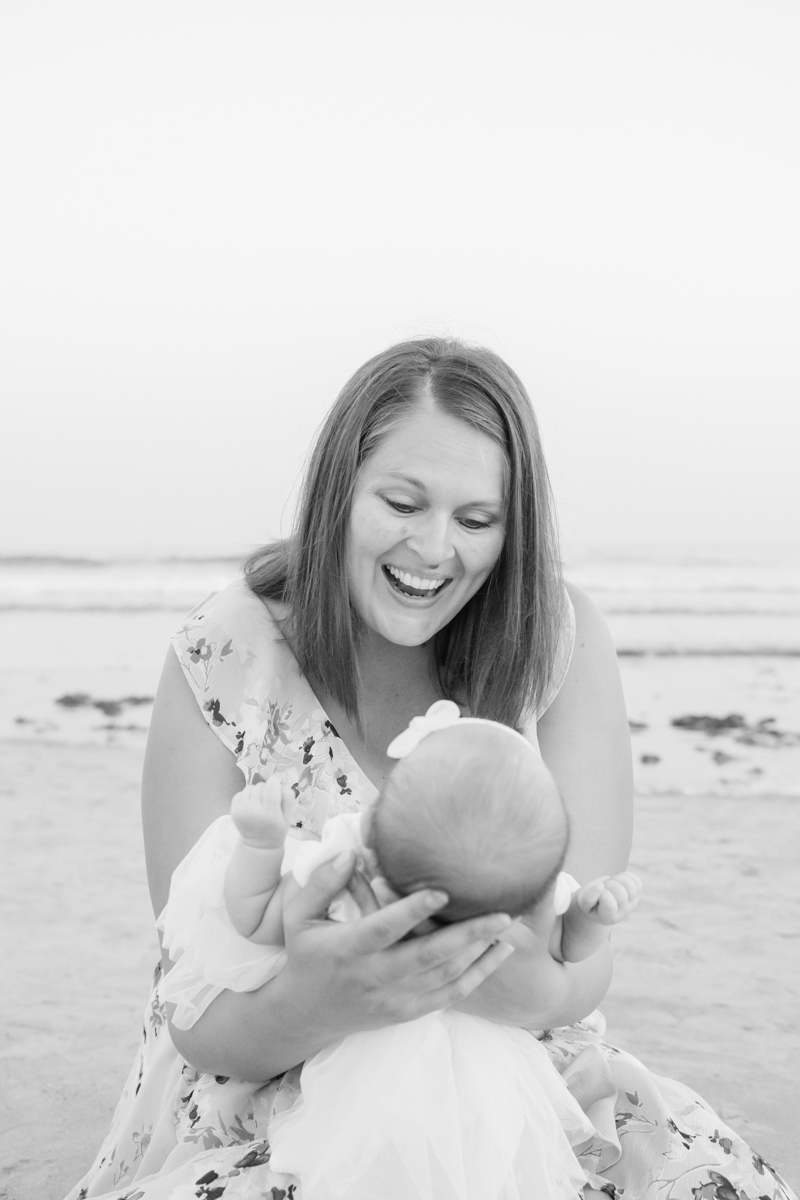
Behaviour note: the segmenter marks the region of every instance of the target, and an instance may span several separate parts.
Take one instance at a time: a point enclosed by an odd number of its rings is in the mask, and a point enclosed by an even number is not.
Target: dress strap
[[[172,639],[173,647],[207,723],[224,744],[238,757],[242,752],[252,705],[246,705],[258,674],[274,675],[273,661],[278,651],[275,644],[280,635],[268,611],[259,598],[252,593],[243,580],[238,580],[222,591],[211,595],[195,608]]]

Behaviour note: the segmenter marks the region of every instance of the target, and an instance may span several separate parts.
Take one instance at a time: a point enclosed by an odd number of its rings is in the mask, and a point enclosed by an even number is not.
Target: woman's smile
[[[430,577],[414,574],[397,566],[384,564],[383,570],[393,588],[402,596],[415,602],[432,600],[452,581],[449,577]]]
[[[351,600],[366,626],[397,645],[422,645],[443,628],[480,588],[496,562],[503,546],[505,457],[500,447],[488,436],[437,408],[431,400],[425,397],[411,414],[387,435],[363,465],[356,484],[350,521],[347,560]]]

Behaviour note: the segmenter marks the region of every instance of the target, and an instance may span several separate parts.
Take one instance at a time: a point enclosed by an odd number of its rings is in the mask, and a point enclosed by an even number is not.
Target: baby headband
[[[459,706],[452,701],[443,699],[433,703],[423,716],[414,716],[407,728],[390,743],[387,749],[387,756],[398,759],[404,758],[417,748],[425,737],[430,734],[457,725],[482,725],[500,729],[523,742],[531,750],[537,754],[536,748],[519,733],[508,726],[483,718],[461,717]]]

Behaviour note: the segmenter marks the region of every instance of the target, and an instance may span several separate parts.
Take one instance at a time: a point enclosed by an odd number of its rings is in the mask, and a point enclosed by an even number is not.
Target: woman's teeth
[[[384,569],[391,577],[397,587],[405,593],[407,588],[420,594],[430,596],[437,592],[447,581],[443,578],[433,579],[419,577],[387,564]]]

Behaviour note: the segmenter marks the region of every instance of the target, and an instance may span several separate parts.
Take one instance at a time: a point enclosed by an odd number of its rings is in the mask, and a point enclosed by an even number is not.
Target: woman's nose
[[[427,569],[434,569],[454,557],[454,548],[450,521],[448,515],[431,513],[425,516],[415,527],[407,542],[410,549],[416,554]]]

